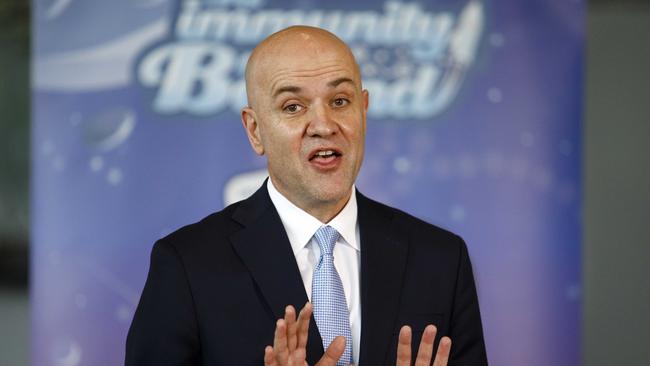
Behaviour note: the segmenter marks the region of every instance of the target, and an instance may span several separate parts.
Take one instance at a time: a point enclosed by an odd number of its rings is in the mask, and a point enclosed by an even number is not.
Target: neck
[[[299,207],[312,216],[316,218],[323,223],[327,224],[328,223],[341,212],[349,200],[350,196],[348,196],[347,199],[337,202],[333,204],[321,204],[315,205],[311,207],[302,207],[294,203]]]
[[[326,224],[328,223],[341,212],[348,202],[352,193],[352,187],[350,187],[348,194],[341,198],[330,200],[301,200],[293,195],[289,194],[275,184],[274,184],[272,178],[270,181],[274,188],[284,197],[294,205],[317,219],[321,222]]]

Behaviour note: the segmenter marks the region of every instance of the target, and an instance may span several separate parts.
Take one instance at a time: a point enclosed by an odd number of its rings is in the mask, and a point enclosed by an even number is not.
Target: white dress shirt
[[[322,225],[329,225],[338,231],[340,235],[333,252],[335,266],[341,278],[349,312],[352,337],[352,352],[354,365],[358,365],[359,359],[361,327],[360,294],[360,236],[357,218],[357,205],[355,187],[352,187],[350,199],[340,213],[327,223],[323,223],[303,210],[296,206],[280,193],[269,178],[267,188],[271,199],[280,217],[293,250],[307,295],[311,302],[311,290],[313,273],[320,257],[320,249],[313,236]]]

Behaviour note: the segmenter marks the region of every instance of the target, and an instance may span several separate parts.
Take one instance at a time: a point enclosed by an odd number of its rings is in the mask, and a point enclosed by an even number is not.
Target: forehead
[[[334,80],[344,78],[352,80],[354,84],[360,86],[360,78],[357,65],[349,49],[340,41],[315,37],[292,37],[292,38],[270,43],[256,55],[258,59],[255,66],[253,86],[265,94],[273,94],[274,90],[293,84],[311,86],[321,82],[327,84]]]
[[[339,60],[335,60],[319,62],[313,62],[313,59],[308,62],[294,65],[282,65],[269,70],[267,77],[259,84],[263,91],[275,95],[278,90],[293,86],[303,88],[318,88],[324,86],[332,88],[345,83],[339,81],[350,81],[354,86],[358,85],[358,79],[355,75],[353,66]]]

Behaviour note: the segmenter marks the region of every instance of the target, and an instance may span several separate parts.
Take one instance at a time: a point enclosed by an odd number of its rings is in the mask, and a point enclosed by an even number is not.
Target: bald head
[[[298,207],[325,224],[342,209],[350,197],[353,184],[360,169],[364,154],[368,92],[362,89],[358,66],[348,46],[331,33],[321,29],[303,26],[295,26],[280,31],[263,40],[253,51],[246,67],[246,81],[248,105],[241,110],[241,119],[251,146],[257,154],[266,156],[270,180],[280,193]]]
[[[259,98],[259,93],[269,85],[277,72],[294,66],[298,69],[307,64],[316,60],[327,62],[334,59],[338,59],[349,64],[354,70],[354,82],[361,86],[361,79],[358,65],[350,49],[344,42],[331,32],[319,28],[307,26],[292,26],[272,34],[257,45],[253,50],[246,65],[245,74],[246,88],[249,106],[254,108]]]

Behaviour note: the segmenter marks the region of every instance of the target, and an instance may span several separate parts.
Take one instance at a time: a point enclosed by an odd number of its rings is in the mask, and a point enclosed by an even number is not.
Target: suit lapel
[[[241,204],[239,208],[233,213],[233,219],[245,227],[231,236],[231,241],[235,250],[249,270],[274,316],[279,319],[284,316],[284,310],[286,306],[291,304],[299,311],[308,300],[292,249],[280,218],[268,195],[265,183],[255,194]],[[309,331],[309,339],[307,353],[309,363],[314,365],[323,353],[322,341],[312,316]]]
[[[360,360],[360,365],[384,365],[388,352],[396,352],[390,349],[401,295],[402,281],[406,265],[408,245],[405,239],[407,235],[398,231],[395,227],[391,211],[385,207],[370,200],[358,193],[357,197],[358,207],[358,215],[361,243],[361,298],[362,322]]]

